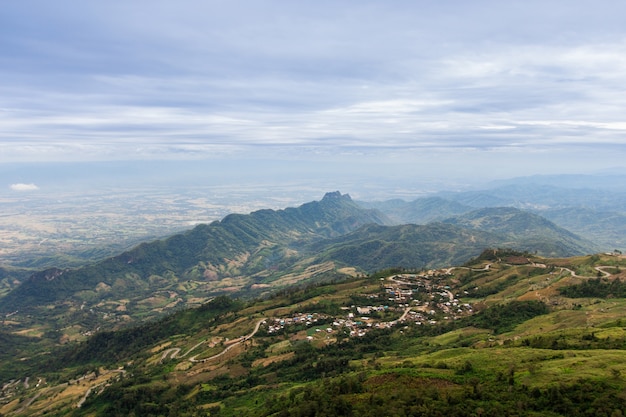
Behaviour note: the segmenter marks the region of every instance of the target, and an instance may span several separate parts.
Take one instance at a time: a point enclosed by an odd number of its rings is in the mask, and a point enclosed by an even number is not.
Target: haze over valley
[[[195,225],[220,220],[230,213],[246,214],[259,209],[280,209],[318,199],[327,192],[338,189],[349,194],[364,206],[380,209],[395,224],[413,223],[420,224],[438,221],[483,207],[513,207],[538,214],[593,242],[599,250],[623,249],[626,226],[626,194],[620,189],[626,177],[618,171],[610,174],[536,176],[490,182],[441,178],[437,180],[407,176],[401,179],[364,177],[361,182],[326,173],[317,178],[304,177],[278,178],[266,173],[256,178],[244,179],[231,174],[237,169],[207,167],[208,162],[191,163],[158,162],[62,164],[15,164],[4,170],[8,184],[0,193],[3,211],[0,217],[0,264],[24,267],[71,266],[114,255],[139,243],[189,229]],[[31,188],[21,190],[14,184],[32,184]],[[30,182],[19,183],[25,178],[30,178]]]

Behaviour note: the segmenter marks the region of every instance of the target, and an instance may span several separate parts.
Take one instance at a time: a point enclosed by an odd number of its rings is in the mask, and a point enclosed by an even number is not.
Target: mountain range
[[[423,224],[434,221],[441,221],[476,210],[503,207],[515,208],[536,214],[581,237],[593,245],[595,251],[610,251],[624,247],[626,243],[626,195],[623,191],[621,185],[626,177],[622,175],[592,176],[559,175],[527,177],[499,181],[477,190],[454,191],[445,191],[408,201],[398,199],[374,202],[359,202],[362,206],[382,211],[396,224],[414,223]]]
[[[416,224],[392,225],[393,221],[382,210],[362,207],[346,194],[327,193],[321,200],[282,210],[259,210],[247,215],[233,214],[210,224],[199,225],[188,231],[160,240],[143,243],[119,255],[75,269],[50,268],[35,273],[0,298],[0,313],[5,314],[19,313],[13,318],[17,326],[39,324],[43,330],[51,331],[50,323],[71,324],[74,336],[60,331],[59,338],[70,339],[78,334],[88,334],[98,328],[113,328],[155,317],[187,307],[199,305],[216,296],[258,297],[298,284],[329,281],[392,267],[420,269],[464,264],[487,248],[508,247],[545,256],[571,256],[595,252],[595,245],[535,214],[513,208],[485,208],[421,225]],[[413,209],[424,208],[425,217],[431,217],[439,204],[442,212],[458,211],[460,205],[435,199],[423,204],[410,204]]]
[[[381,415],[389,405],[398,406],[399,399],[378,390],[378,385],[405,396],[403,384],[434,387],[431,394],[401,401],[452,412],[461,404],[472,404],[469,413],[501,415],[492,400],[499,397],[510,408],[518,397],[537,408],[561,415],[551,406],[562,404],[564,415],[573,415],[567,405],[588,389],[566,378],[568,390],[550,392],[549,381],[535,378],[536,370],[578,366],[588,372],[589,367],[559,353],[546,353],[540,349],[580,348],[607,370],[598,378],[615,384],[593,395],[614,395],[622,389],[621,367],[596,355],[598,349],[616,349],[618,357],[626,339],[616,313],[624,310],[622,301],[595,301],[590,297],[626,297],[621,283],[623,260],[618,254],[594,255],[599,245],[569,231],[535,212],[511,206],[474,207],[466,203],[488,198],[467,198],[463,203],[440,196],[408,202],[358,203],[346,194],[331,191],[321,199],[293,208],[229,215],[222,219],[163,239],[146,242],[116,256],[76,268],[48,268],[25,277],[23,270],[1,268],[0,312],[3,318],[0,334],[0,413],[10,415],[168,415],[251,415]],[[518,371],[499,346],[509,347],[527,359]],[[568,399],[564,402],[538,401],[551,395]],[[612,411],[620,409],[620,400],[606,400]],[[587,330],[591,325],[609,329],[592,333]],[[405,414],[437,415],[405,409]],[[330,410],[319,411],[320,404],[329,404]],[[492,363],[486,358],[504,354]]]

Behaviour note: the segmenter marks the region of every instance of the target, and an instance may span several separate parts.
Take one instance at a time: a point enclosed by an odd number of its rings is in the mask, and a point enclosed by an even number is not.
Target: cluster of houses
[[[265,321],[261,324],[267,326],[267,331],[270,335],[281,331],[290,326],[296,325],[315,326],[322,320],[327,320],[330,316],[326,314],[314,313],[298,313],[291,317],[281,318],[272,318]]]
[[[455,320],[460,317],[474,314],[471,304],[461,302],[450,290],[443,279],[451,274],[447,271],[429,271],[423,274],[400,274],[381,279],[379,291],[360,297],[368,301],[368,305],[352,305],[348,307],[342,307],[343,314],[333,316],[321,313],[299,313],[287,318],[270,318],[264,323],[269,334],[274,334],[295,325],[303,325],[311,329],[306,337],[310,340],[320,337],[341,334],[356,337],[362,336],[372,329],[388,328],[400,324],[414,323],[418,325],[428,324],[433,325],[440,321]]]
[[[441,279],[451,275],[449,271],[429,271],[422,275],[411,274],[405,274],[388,277],[383,284],[389,300],[405,307],[409,310],[404,320],[411,320],[418,324],[436,324],[437,320],[455,320],[462,316],[470,315],[474,312],[472,306],[468,303],[462,303],[450,290],[452,289]]]

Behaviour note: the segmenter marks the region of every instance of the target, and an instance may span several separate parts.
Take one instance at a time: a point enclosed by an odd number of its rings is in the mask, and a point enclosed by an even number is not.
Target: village
[[[304,327],[307,331],[307,340],[336,338],[340,336],[361,337],[371,330],[388,328],[400,325],[434,325],[442,321],[454,320],[473,314],[473,307],[468,303],[462,303],[442,279],[451,276],[450,270],[430,270],[421,274],[396,274],[380,280],[379,291],[354,298],[361,302],[341,307],[342,314],[330,314],[315,312],[300,312],[288,317],[276,317],[265,320],[261,325],[269,335],[286,332]]]
[[[445,270],[432,270],[417,274],[395,274],[370,283],[350,296],[351,303],[344,305],[335,305],[328,311],[318,305],[315,311],[305,311],[280,317],[269,317],[257,320],[257,324],[250,334],[231,340],[223,338],[224,349],[208,357],[197,359],[200,355],[190,356],[191,352],[209,341],[203,340],[181,354],[181,347],[171,347],[158,353],[159,364],[168,359],[183,358],[189,355],[189,362],[193,364],[210,362],[227,356],[228,352],[233,351],[254,336],[259,337],[285,335],[291,340],[306,340],[320,345],[333,343],[340,340],[353,337],[362,337],[375,329],[387,329],[396,326],[431,326],[442,322],[454,320],[473,314],[473,309],[470,304],[461,302],[448,285],[451,269]],[[8,401],[30,388],[28,376],[26,379],[14,379],[0,387],[0,402]],[[92,374],[86,374],[76,379],[68,381],[67,386],[76,386],[79,381],[95,378]],[[91,391],[87,389],[77,401],[78,407],[83,403]],[[125,372],[122,367],[108,372],[120,374]],[[46,383],[44,379],[39,379],[37,387]],[[213,347],[216,343],[214,339],[208,347]],[[282,346],[280,341],[274,346]]]

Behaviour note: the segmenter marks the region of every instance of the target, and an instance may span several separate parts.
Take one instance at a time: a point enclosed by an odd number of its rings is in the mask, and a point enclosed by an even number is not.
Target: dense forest
[[[560,288],[561,294],[567,297],[574,298],[590,297],[607,298],[626,298],[626,283],[619,279],[610,280],[606,278],[597,278],[593,279],[589,279],[577,284]]]

